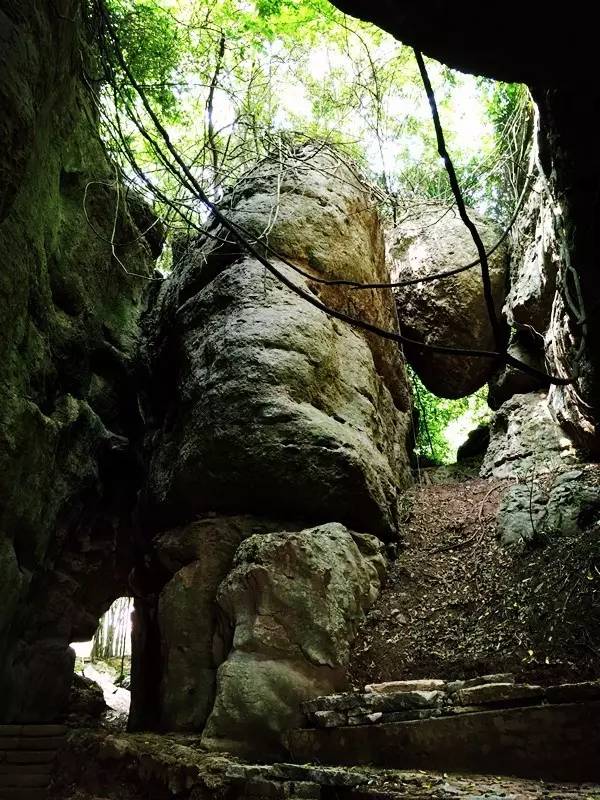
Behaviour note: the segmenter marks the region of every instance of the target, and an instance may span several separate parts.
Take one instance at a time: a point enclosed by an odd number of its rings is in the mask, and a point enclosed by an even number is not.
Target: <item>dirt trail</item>
[[[463,482],[423,486],[412,491],[407,499],[404,545],[390,571],[388,581],[354,643],[350,672],[353,685],[358,688],[369,682],[419,677],[467,677],[496,672],[513,672],[525,680],[547,682],[600,676],[600,536],[592,530],[578,537],[557,539],[535,549],[504,548],[497,543],[495,517],[499,501],[510,484],[506,481],[474,479]]]

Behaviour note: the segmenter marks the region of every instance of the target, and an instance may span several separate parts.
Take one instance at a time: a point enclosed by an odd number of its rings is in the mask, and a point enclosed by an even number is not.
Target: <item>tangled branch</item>
[[[459,348],[440,344],[423,343],[377,326],[325,305],[311,293],[296,284],[267,258],[242,227],[225,216],[218,206],[211,200],[172,142],[167,131],[151,104],[143,88],[133,74],[126,61],[112,20],[103,0],[95,0],[103,31],[109,34],[114,56],[127,79],[139,98],[161,141],[162,145],[150,134],[133,113],[132,118],[140,133],[152,148],[160,162],[177,178],[180,183],[210,211],[214,219],[229,233],[242,249],[259,262],[273,277],[306,302],[329,316],[352,326],[396,343],[443,355],[483,358],[507,364],[519,370],[559,385],[571,384],[571,379],[549,375],[526,364],[510,355],[502,348],[500,330],[491,301],[490,314],[496,337],[497,351]],[[468,217],[452,163],[446,151],[434,95],[425,70],[424,81],[430,99],[440,150],[446,153],[445,161],[452,182],[459,211],[471,233],[477,246],[487,300],[491,298],[487,254],[475,227]],[[282,259],[281,261],[312,280],[316,277],[303,272],[296,266]],[[417,60],[422,62],[422,57],[416,50]]]

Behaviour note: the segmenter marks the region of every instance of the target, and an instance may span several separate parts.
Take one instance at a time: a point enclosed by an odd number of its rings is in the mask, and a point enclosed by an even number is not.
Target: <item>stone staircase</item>
[[[60,725],[0,725],[0,800],[45,800],[57,751],[64,745],[66,728]]]
[[[314,763],[263,763],[249,762],[228,754],[207,751],[202,747],[200,734],[135,734],[98,729],[74,729],[69,732],[66,748],[61,749],[50,800],[82,800],[86,798],[110,798],[120,800],[214,800],[485,800],[600,800],[600,784],[553,782],[523,778],[421,769],[402,770],[373,766],[331,766]]]
[[[295,762],[342,765],[375,765],[397,769],[423,769],[511,775],[547,780],[588,781],[600,779],[600,680],[546,687],[516,683],[512,675],[490,675],[468,681],[423,680],[391,682],[366,686],[364,693],[350,693],[321,697],[307,703],[303,707],[308,727],[289,732],[286,743]]]

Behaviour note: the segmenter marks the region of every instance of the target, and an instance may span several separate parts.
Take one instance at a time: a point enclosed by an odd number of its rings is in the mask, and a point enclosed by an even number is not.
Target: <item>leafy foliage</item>
[[[455,460],[457,444],[464,438],[466,433],[489,419],[491,413],[486,401],[487,386],[470,396],[454,400],[439,397],[431,393],[423,384],[414,371],[409,366],[408,370],[414,395],[418,421],[415,436],[415,451],[417,455],[426,456],[439,463],[450,463]],[[458,430],[459,441],[455,441],[457,436],[451,437],[453,424],[459,423]]]
[[[124,56],[131,70],[150,98],[165,116],[173,118],[177,103],[175,89],[178,73],[184,57],[186,45],[177,22],[171,14],[154,0],[107,0],[107,7],[113,18],[119,33]],[[120,93],[124,93],[127,100],[131,103],[135,98],[135,94],[116,62],[112,64]]]
[[[383,209],[395,218],[409,211],[416,196],[453,202],[444,169],[438,156],[430,114],[411,49],[373,26],[348,17],[325,0],[89,0],[105,3],[112,17],[125,58],[136,80],[142,85],[172,139],[210,195],[217,200],[250,165],[279,151],[283,137],[314,137],[338,144],[353,156],[381,191]],[[433,62],[429,65],[450,147],[468,204],[488,208],[496,203],[499,162],[494,131],[515,108],[490,83],[465,76]],[[159,199],[159,210],[173,228],[181,225],[183,206],[188,217],[202,219],[202,212],[153,153],[139,130],[151,122],[114,58],[109,55],[105,64],[106,81],[103,96],[106,139],[126,173]],[[158,196],[156,187],[171,201],[171,206]],[[486,105],[496,114],[485,118]]]

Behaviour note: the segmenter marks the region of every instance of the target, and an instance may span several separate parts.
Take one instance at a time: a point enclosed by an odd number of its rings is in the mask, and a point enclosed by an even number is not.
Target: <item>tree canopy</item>
[[[354,158],[381,191],[382,207],[393,217],[404,212],[415,196],[452,201],[447,176],[438,155],[428,105],[411,49],[376,27],[347,16],[325,0],[103,0],[113,20],[128,67],[145,92],[176,146],[214,200],[257,160],[284,147],[291,138],[320,138],[337,145]],[[505,219],[509,212],[503,192],[507,161],[515,162],[514,137],[523,127],[521,117],[527,102],[523,87],[507,86],[451,71],[434,61],[429,64],[448,142],[467,203]],[[158,200],[161,212],[169,224],[180,225],[182,207],[193,217],[197,211],[138,130],[149,122],[129,79],[111,53],[109,41],[100,66],[105,78],[100,99],[104,114],[104,134],[126,173],[152,195],[150,182],[160,188],[176,207],[164,207],[164,198]],[[136,162],[138,175],[132,175],[132,158]]]
[[[377,189],[382,212],[392,223],[410,210],[416,198],[454,203],[446,169],[439,155],[429,106],[413,50],[374,26],[347,16],[325,0],[94,0],[111,19],[111,35],[107,37],[100,18],[99,89],[95,89],[102,116],[102,133],[120,170],[117,180],[131,183],[152,202],[171,235],[202,227],[208,212],[193,190],[164,159],[148,133],[158,121],[210,201],[218,202],[249,167],[308,138],[334,144],[354,159]],[[525,184],[531,125],[531,101],[524,86],[500,84],[453,71],[436,62],[427,62],[446,138],[465,202],[507,224]],[[411,375],[420,415],[416,449],[444,462],[454,455],[445,431],[450,423],[466,413],[477,423],[485,405],[482,396],[453,402],[434,397]],[[152,109],[140,100],[140,87]]]

